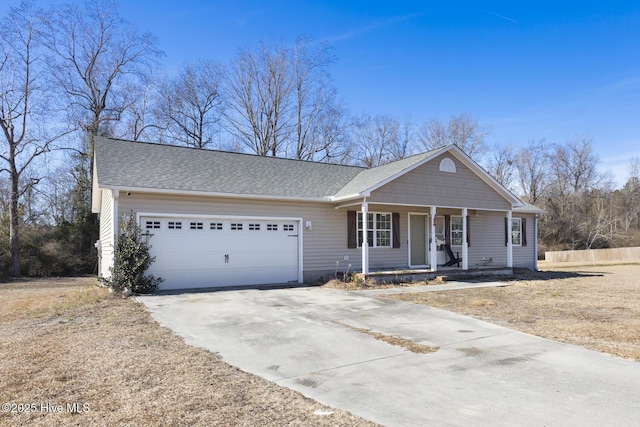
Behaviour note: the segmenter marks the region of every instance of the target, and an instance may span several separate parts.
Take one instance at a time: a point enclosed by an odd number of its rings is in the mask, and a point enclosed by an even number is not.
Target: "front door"
[[[427,235],[427,215],[411,215],[410,217],[410,236],[411,240],[410,249],[411,249],[410,262],[411,266],[428,266],[427,249],[428,242]]]

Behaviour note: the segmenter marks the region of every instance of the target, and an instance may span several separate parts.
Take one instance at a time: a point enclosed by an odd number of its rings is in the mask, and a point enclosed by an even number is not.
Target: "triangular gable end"
[[[522,206],[522,202],[506,188],[500,184],[456,146],[447,146],[433,153],[419,162],[386,179],[382,180],[361,193],[362,196],[369,197],[370,202],[386,203],[408,205],[434,205],[452,207],[498,210],[510,210],[514,207]]]
[[[485,182],[497,192],[503,196],[506,200],[511,202],[513,207],[521,207],[525,205],[521,200],[508,189],[501,184],[494,178],[483,168],[479,165],[469,156],[456,146],[452,145],[451,147],[452,151],[456,154],[458,159],[463,163]]]

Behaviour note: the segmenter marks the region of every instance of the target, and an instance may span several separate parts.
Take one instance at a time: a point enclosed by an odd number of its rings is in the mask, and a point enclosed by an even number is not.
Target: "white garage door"
[[[232,218],[216,219],[143,216],[141,220],[142,231],[151,233],[151,254],[156,258],[147,273],[165,279],[160,286],[160,290],[283,283],[299,280],[299,268],[298,221]]]

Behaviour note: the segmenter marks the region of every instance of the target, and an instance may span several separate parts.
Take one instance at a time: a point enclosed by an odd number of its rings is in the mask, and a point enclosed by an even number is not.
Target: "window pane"
[[[462,218],[460,217],[451,217],[451,227],[452,231],[455,230],[462,230]]]
[[[459,246],[462,245],[462,228],[463,226],[462,221],[462,217],[451,217],[451,244]]]
[[[390,231],[378,230],[376,235],[377,239],[377,246],[382,247],[391,247]]]
[[[519,219],[512,219],[512,244],[515,245],[521,245],[521,219],[517,218]]]
[[[379,230],[391,230],[391,215],[389,214],[376,214],[377,228]]]

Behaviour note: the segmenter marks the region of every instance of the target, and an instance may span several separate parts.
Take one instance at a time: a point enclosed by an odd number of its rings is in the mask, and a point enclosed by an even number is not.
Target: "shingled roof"
[[[360,197],[364,194],[447,151],[455,152],[470,164],[474,162],[454,146],[443,147],[373,168],[331,164],[212,150],[206,150],[184,147],[97,137],[95,141],[95,188],[105,188],[140,191],[206,194],[289,199],[334,201]],[[484,178],[518,206],[523,206],[511,193],[482,171]],[[533,207],[524,207],[520,210],[531,210]],[[478,165],[472,164],[472,168],[481,169]]]
[[[280,197],[287,198],[327,198],[336,193],[365,168],[312,162],[210,150],[203,150],[184,147],[118,140],[100,137],[95,140],[96,169],[98,185],[105,188],[133,188],[141,190],[171,190],[188,192]]]
[[[341,189],[335,195],[336,198],[346,197],[358,194],[371,188],[417,165],[443,149],[437,149],[431,151],[412,156],[373,168],[363,170]]]

